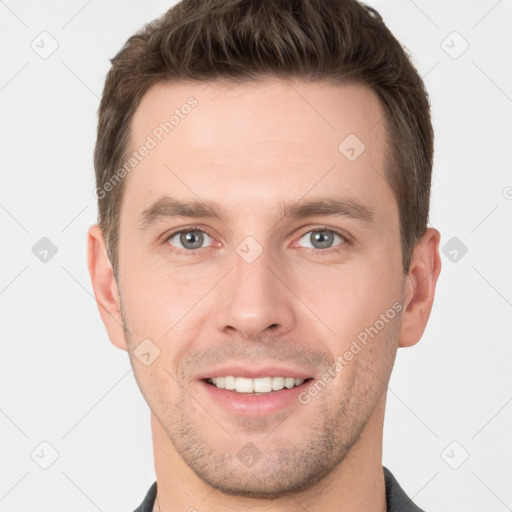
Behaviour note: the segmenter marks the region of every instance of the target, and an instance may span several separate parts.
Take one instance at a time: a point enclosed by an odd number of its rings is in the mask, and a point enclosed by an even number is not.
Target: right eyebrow
[[[177,217],[200,218],[217,218],[220,220],[226,215],[223,209],[218,203],[211,201],[207,202],[203,201],[190,201],[184,202],[167,196],[163,196],[139,215],[139,229],[143,230],[147,229],[153,224],[161,219]]]

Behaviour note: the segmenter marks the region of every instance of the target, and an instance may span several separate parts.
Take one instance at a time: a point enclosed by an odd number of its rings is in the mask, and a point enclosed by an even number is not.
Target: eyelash
[[[343,242],[333,247],[325,249],[321,249],[309,248],[313,254],[323,256],[339,252],[339,251],[344,250],[344,245],[351,245],[352,242],[348,236],[342,232],[327,226],[320,226],[303,232],[298,238],[299,239],[311,232],[317,232],[326,231],[331,232],[339,236],[343,239]],[[207,234],[210,238],[214,238],[208,231],[198,226],[192,225],[185,228],[175,231],[168,235],[164,236],[164,244],[170,249],[172,253],[179,255],[192,256],[202,249],[208,249],[206,248],[201,248],[193,250],[180,249],[172,246],[168,243],[169,239],[175,236],[175,235],[192,231],[200,231]]]

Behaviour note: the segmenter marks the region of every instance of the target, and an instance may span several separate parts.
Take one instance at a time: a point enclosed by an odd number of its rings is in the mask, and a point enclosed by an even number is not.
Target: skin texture
[[[382,433],[387,385],[398,347],[412,346],[421,338],[430,314],[440,267],[439,232],[430,227],[415,249],[409,275],[403,275],[397,204],[385,175],[387,149],[383,107],[375,94],[362,84],[339,85],[270,79],[248,84],[160,84],[148,90],[137,110],[132,125],[132,148],[138,148],[161,122],[193,96],[198,103],[127,176],[121,210],[118,283],[114,278],[101,231],[96,224],[89,229],[88,263],[97,302],[111,342],[129,353],[137,383],[150,408],[158,495],[154,510],[235,510],[284,511],[304,508],[311,512],[323,510],[386,510],[382,465]],[[249,417],[232,414],[208,398],[198,376],[222,362],[262,366],[280,364],[301,370],[318,379],[367,327],[371,326],[396,303],[402,307],[306,406],[299,403],[269,416]],[[145,230],[138,229],[140,213],[164,194],[180,200],[217,201],[229,214],[225,219],[163,218]],[[278,205],[283,201],[295,203],[326,197],[355,199],[375,210],[372,224],[350,217],[315,215],[300,219],[279,218]],[[187,249],[173,233],[192,225],[208,234],[200,249]],[[351,162],[337,148],[348,134],[355,134],[365,145],[364,153]],[[144,366],[133,351],[147,338],[161,351],[149,366]],[[250,235],[263,252],[250,264],[235,249]],[[249,469],[236,456],[247,443],[253,443],[263,456]],[[311,232],[320,228],[338,230],[346,237],[335,236],[325,249],[313,241]]]

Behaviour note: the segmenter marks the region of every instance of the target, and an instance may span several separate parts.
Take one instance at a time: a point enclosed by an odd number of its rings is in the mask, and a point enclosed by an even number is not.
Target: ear
[[[117,347],[127,351],[127,345],[124,333],[120,305],[119,292],[110,261],[108,256],[102,231],[98,224],[94,224],[89,228],[88,235],[88,252],[87,257],[88,267],[98,308],[103,322],[106,328],[110,341]]]
[[[428,228],[422,238],[414,248],[410,267],[406,282],[399,347],[408,347],[417,343],[423,335],[432,308],[437,280],[441,270],[441,260],[439,252],[440,232],[433,228]]]

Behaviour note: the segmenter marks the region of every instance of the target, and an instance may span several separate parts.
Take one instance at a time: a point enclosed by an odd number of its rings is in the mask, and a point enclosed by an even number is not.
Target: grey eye
[[[207,239],[212,240],[210,236],[203,231],[199,230],[191,229],[193,230],[186,230],[176,233],[170,237],[169,237],[168,241],[171,245],[175,245],[172,242],[175,238],[181,246],[176,247],[191,250],[201,248]]]
[[[331,230],[326,229],[317,230],[311,231],[303,235],[300,240],[306,239],[306,243],[310,243],[309,247],[316,249],[324,249],[332,247],[336,237],[341,240],[341,242],[333,245],[341,245],[341,243],[344,243],[344,238],[339,234]]]

